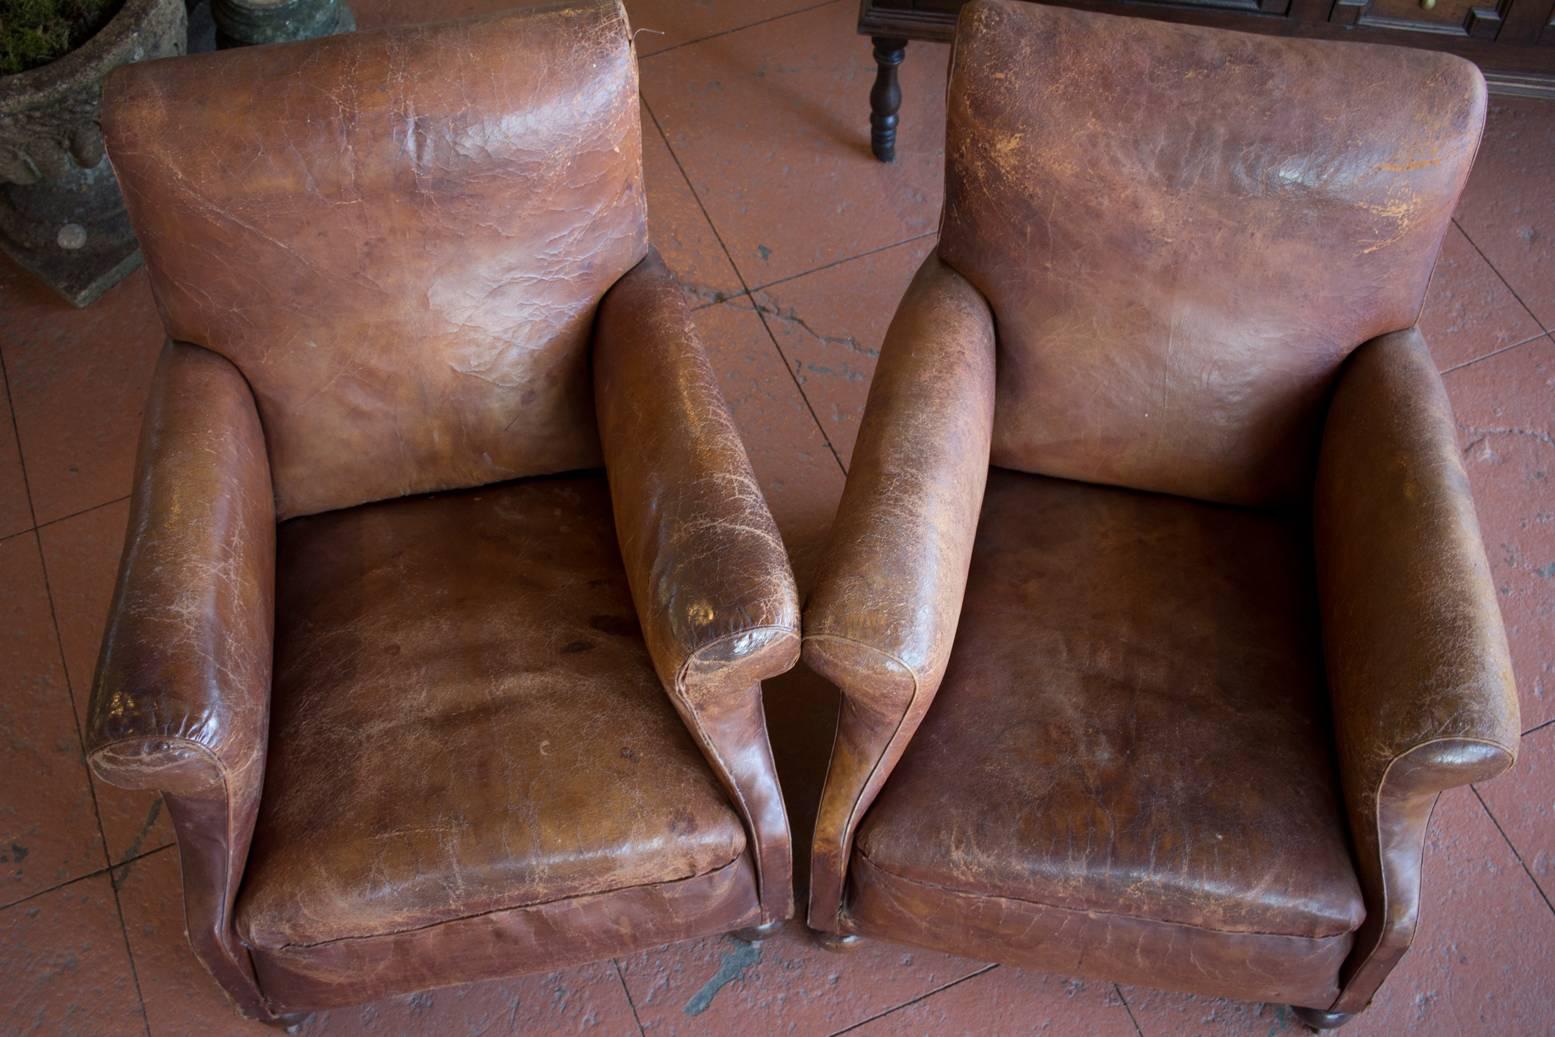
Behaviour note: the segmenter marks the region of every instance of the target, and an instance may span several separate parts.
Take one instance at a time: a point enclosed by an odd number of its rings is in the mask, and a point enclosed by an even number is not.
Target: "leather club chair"
[[[1436,255],[1480,139],[1486,99],[1480,73],[1456,57],[1383,47],[1276,39],[993,0],[974,0],[961,14],[949,88],[946,197],[940,242],[907,289],[885,341],[830,544],[804,615],[804,659],[840,687],[844,701],[815,833],[809,923],[843,942],[858,933],[1051,971],[1299,1007],[1309,1024],[1332,1027],[1367,1005],[1416,932],[1423,842],[1437,793],[1504,771],[1518,747],[1518,709],[1502,624],[1442,383],[1416,323]]]
[[[696,936],[770,925],[792,914],[790,836],[765,731],[760,682],[798,659],[798,601],[788,561],[677,286],[647,243],[635,59],[620,4],[587,0],[526,13],[127,66],[106,87],[105,128],[171,341],[160,358],[145,423],[127,542],[90,708],[88,749],[96,773],[116,785],[161,790],[176,828],[193,950],[244,1014],[286,1024],[304,1012],[442,985],[554,968]]]

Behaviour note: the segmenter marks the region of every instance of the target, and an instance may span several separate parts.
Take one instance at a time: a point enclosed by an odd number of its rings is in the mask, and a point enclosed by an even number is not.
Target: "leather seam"
[[[843,830],[844,846],[838,848],[842,871],[838,878],[837,920],[840,925],[844,924],[848,860],[852,846],[852,834],[858,823],[857,816],[858,806],[865,792],[901,735],[903,727],[917,700],[922,684],[919,674],[896,655],[876,646],[848,636],[823,632],[804,635],[806,639],[828,639],[840,641],[875,652],[903,669],[914,683],[906,706],[897,720],[896,726],[881,753],[872,764],[868,775],[851,802]],[[842,730],[840,716],[831,754],[835,754],[836,740]],[[831,760],[829,756],[827,784],[831,781]],[[823,785],[822,798],[824,802],[825,789]]]
[[[1418,750],[1447,742],[1464,742],[1490,746],[1505,753],[1511,762],[1515,762],[1515,751],[1492,739],[1453,736],[1435,738],[1420,742],[1393,756],[1385,767],[1373,797],[1373,825],[1376,831],[1379,865],[1382,860],[1382,799],[1388,777],[1396,764]],[[1442,790],[1438,789],[1428,816],[1415,862],[1416,874],[1420,873],[1424,860],[1425,840],[1436,805]],[[1351,974],[1352,980],[1361,974],[1376,954],[1383,941],[1379,938],[1356,965]],[[1383,922],[1385,926],[1389,905],[1389,891],[1385,867],[1381,869]],[[1400,959],[1411,949],[1418,930],[1416,925],[1400,954]],[[1343,1000],[1350,987],[1348,983],[1342,985],[1330,1008]]]
[[[701,652],[727,641],[761,631],[779,631],[798,638],[799,632],[796,627],[779,624],[771,624],[751,627],[725,634],[699,647],[688,654],[676,677],[676,691],[687,705],[687,712],[691,717],[699,740],[708,747],[717,766],[729,777],[743,822],[750,828],[751,854],[756,873],[758,899],[764,919],[767,912],[767,886],[762,843],[744,792],[713,739],[709,737],[698,710],[693,707],[687,691],[686,676],[692,664]],[[767,677],[757,678],[757,688]],[[763,696],[758,693],[758,701]]]
[[[1014,902],[1047,910],[1059,911],[1071,914],[1092,916],[1099,915],[1131,921],[1230,936],[1262,936],[1313,941],[1330,941],[1354,936],[1356,930],[1320,935],[1311,935],[1263,930],[1227,929],[1173,920],[1148,918],[1122,912],[1062,906],[1024,898],[956,889],[949,886],[906,876],[881,865],[870,858],[861,847],[857,852],[873,868],[899,881],[924,888],[944,891],[953,895]]]
[[[225,764],[212,747],[184,736],[158,737],[166,743],[186,746],[206,755],[216,768],[221,780],[225,819],[224,843],[222,857],[221,898],[224,928],[229,930],[248,961],[248,978],[257,997],[273,1016],[277,1013],[277,1008],[260,984],[249,943],[237,929],[236,920],[237,890],[230,891],[234,809],[231,792],[232,784]],[[144,742],[145,735],[128,738],[119,738],[98,747],[91,752],[93,756],[121,745]],[[226,994],[225,987],[200,956],[196,955],[202,967]],[[175,842],[178,835],[175,827]],[[187,916],[187,901],[184,910]]]
[[[640,883],[603,890],[574,894],[553,899],[524,904],[508,905],[406,928],[343,936],[309,943],[287,942],[273,948],[256,943],[254,947],[262,953],[281,953],[322,948],[340,944],[408,935],[436,928],[510,912],[516,912],[562,904],[591,897],[610,896],[635,890],[674,885],[719,875],[738,865],[745,855],[743,850],[724,863],[713,868],[676,879]]]

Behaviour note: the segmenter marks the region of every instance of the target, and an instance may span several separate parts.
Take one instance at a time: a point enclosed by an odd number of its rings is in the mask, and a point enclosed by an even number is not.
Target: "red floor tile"
[[[1136,986],[1122,986],[1120,990],[1142,1033],[1151,1037],[1236,1037],[1253,1033],[1260,1037],[1310,1037],[1312,1032],[1297,1020],[1289,1006],[1241,1002],[1162,991]]]
[[[856,35],[856,6],[836,3],[652,56],[642,61],[641,89],[747,284],[755,287],[934,230],[938,221],[943,175],[944,94],[948,47],[911,43],[901,74],[904,96],[897,162],[889,165],[874,161],[868,150],[868,94],[875,72],[869,39]]]
[[[1548,900],[1555,902],[1555,724],[1523,736],[1517,762],[1510,771],[1477,787],[1483,801]]]
[[[0,913],[0,1033],[12,1035],[88,1035],[98,1037],[146,1033],[111,885],[106,875],[96,875],[57,889]]]
[[[644,1031],[650,1037],[745,1034],[784,1034],[793,1037],[825,1037],[979,970],[981,964],[947,955],[871,941],[840,955],[817,945],[798,922],[790,922],[778,935],[755,947],[727,936],[687,942],[621,959],[623,974]]]
[[[691,305],[698,306],[723,301],[739,294],[742,290],[738,276],[651,116],[644,107],[642,114],[643,161],[647,200],[650,239],[681,282]]]
[[[1457,214],[1459,225],[1548,331],[1555,331],[1555,103],[1525,98],[1492,97],[1483,144]]]
[[[781,283],[755,293],[764,319],[776,338],[830,440],[845,464],[849,462],[880,348],[887,329],[905,289],[936,239],[924,237]]]
[[[128,493],[144,403],[154,364],[165,338],[143,271],[137,271],[86,310],[73,309],[7,261],[0,258],[0,349],[3,353],[18,433],[37,522],[48,522],[110,501]]]
[[[630,1005],[612,963],[607,962],[551,974],[449,988],[313,1015],[300,1032],[320,1035],[478,1034],[589,1035],[593,1037],[627,1037],[638,1033]],[[165,850],[130,864],[120,888],[127,932],[152,1032],[156,1037],[171,1035],[249,1034],[274,1036],[278,1030],[242,1020],[190,950],[184,932],[179,868],[175,851]]]
[[[645,56],[712,35],[729,31],[815,6],[829,0],[627,0],[626,5],[640,55]]]
[[[112,595],[128,514],[128,501],[118,501],[41,528],[39,533],[68,675],[83,729],[99,649]],[[142,790],[124,790],[93,777],[98,814],[111,859],[115,863],[173,841],[172,825],[156,793]]]
[[[0,539],[30,528],[33,524],[20,455],[16,438],[5,377],[0,372]]]
[[[1449,230],[1431,282],[1419,325],[1441,370],[1445,370],[1541,335],[1542,328],[1455,224]]]
[[[1546,337],[1449,373],[1445,379],[1456,417],[1485,544],[1508,635],[1522,706],[1522,726],[1526,730],[1555,717],[1555,342]]]
[[[42,564],[35,535],[29,531],[0,542],[0,697],[0,795],[0,904],[8,904],[104,867],[105,861],[69,693],[54,634]]]
[[[1061,978],[1009,967],[999,967],[964,981],[849,1032],[851,1037],[884,1037],[907,1034],[931,1034],[940,1037],[1013,1037],[1040,1034],[1050,1037],[1133,1037],[1137,1033],[1126,1008],[1111,984]]]

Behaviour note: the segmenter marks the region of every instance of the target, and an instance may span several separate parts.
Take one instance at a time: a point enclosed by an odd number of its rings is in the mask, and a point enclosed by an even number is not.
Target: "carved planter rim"
[[[164,5],[167,0],[124,0],[123,6],[100,30],[79,46],[44,65],[18,73],[0,76],[0,112],[42,106],[59,97],[79,89],[83,80],[101,78],[104,64],[111,62],[127,47],[132,46],[148,17],[155,9]]]

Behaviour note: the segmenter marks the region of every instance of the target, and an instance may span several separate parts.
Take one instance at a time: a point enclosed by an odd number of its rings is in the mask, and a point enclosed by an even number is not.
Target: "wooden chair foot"
[[[856,950],[863,942],[863,938],[855,934],[823,933],[818,932],[814,934],[817,943],[826,950],[837,952],[846,952]]]
[[[773,921],[766,923],[734,931],[730,935],[737,939],[750,944],[758,944],[776,934],[785,924],[781,921]]]
[[[1293,1012],[1300,1021],[1313,1030],[1318,1031],[1337,1029],[1353,1018],[1353,1013],[1334,1012],[1298,1006],[1293,1006]]]

